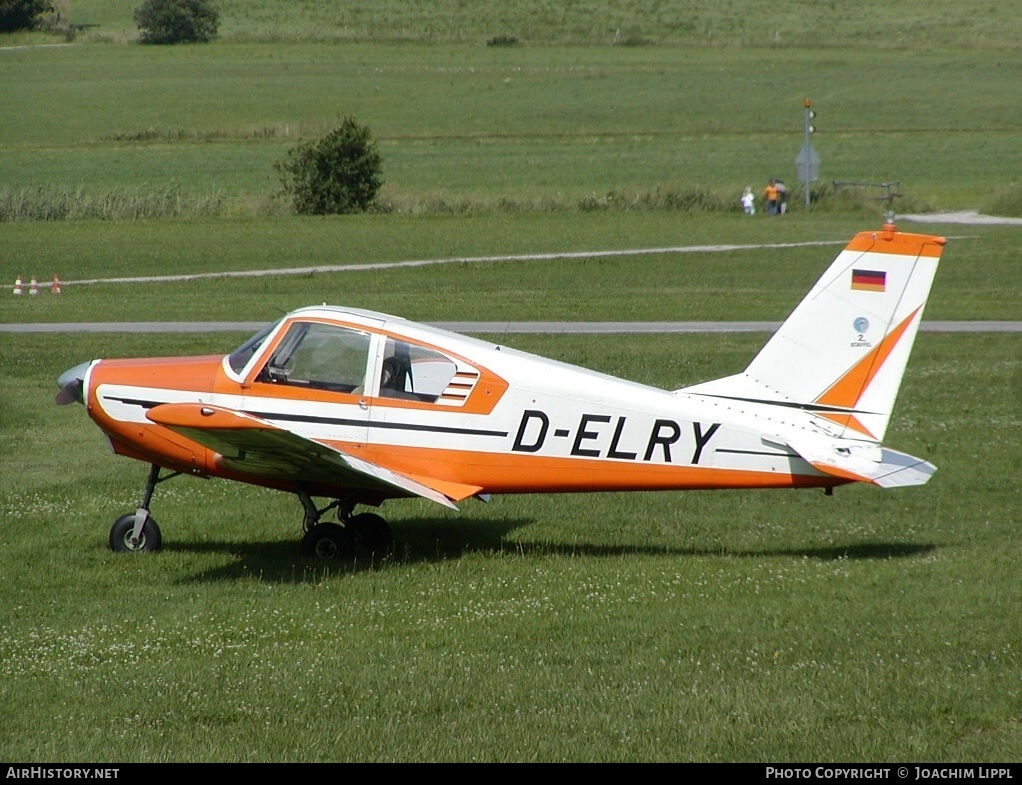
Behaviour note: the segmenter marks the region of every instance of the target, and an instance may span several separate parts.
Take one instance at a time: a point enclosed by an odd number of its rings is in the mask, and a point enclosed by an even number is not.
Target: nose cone
[[[64,405],[76,401],[80,403],[84,403],[83,387],[86,374],[92,362],[88,361],[75,366],[62,373],[56,382],[60,389],[54,401],[58,405]]]

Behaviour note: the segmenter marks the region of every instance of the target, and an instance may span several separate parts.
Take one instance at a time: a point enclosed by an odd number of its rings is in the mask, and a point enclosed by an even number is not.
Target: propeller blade
[[[61,374],[57,381],[57,385],[60,389],[55,398],[55,403],[60,406],[76,401],[84,404],[84,379],[92,361],[77,365]]]
[[[55,398],[55,404],[59,406],[65,405],[77,401],[83,404],[83,385],[81,380],[74,380],[60,389]]]

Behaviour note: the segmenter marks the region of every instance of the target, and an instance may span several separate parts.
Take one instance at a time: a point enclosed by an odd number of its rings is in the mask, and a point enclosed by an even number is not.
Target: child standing
[[[746,187],[741,198],[741,202],[745,213],[750,216],[755,214],[755,201],[751,186]]]

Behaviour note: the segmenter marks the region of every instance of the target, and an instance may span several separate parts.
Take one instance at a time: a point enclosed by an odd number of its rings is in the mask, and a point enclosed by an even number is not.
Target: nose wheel
[[[152,463],[140,505],[136,511],[122,515],[113,524],[110,530],[108,541],[109,547],[115,552],[154,552],[159,550],[162,544],[161,532],[156,522],[149,514],[149,508],[157,483],[179,476],[179,471],[163,477],[160,476],[161,467]]]
[[[162,542],[161,531],[155,520],[147,515],[139,533],[135,536],[136,512],[131,512],[121,516],[115,521],[110,530],[109,537],[109,547],[115,552],[154,552],[160,549]]]

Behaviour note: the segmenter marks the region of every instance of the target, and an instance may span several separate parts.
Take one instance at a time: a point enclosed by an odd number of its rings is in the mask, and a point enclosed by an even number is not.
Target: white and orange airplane
[[[943,237],[902,233],[889,224],[854,237],[743,373],[677,390],[664,391],[381,313],[326,306],[299,309],[266,327],[227,356],[91,361],[62,374],[56,403],[81,401],[116,453],[151,464],[140,507],[115,520],[108,541],[115,551],[158,550],[162,535],[148,509],[157,483],[180,474],[225,478],[295,493],[304,507],[303,554],[325,558],[346,557],[358,546],[384,550],[391,542],[390,526],[374,512],[353,513],[357,505],[377,506],[390,497],[421,497],[449,507],[466,498],[513,493],[816,487],[827,490],[854,481],[889,487],[924,484],[936,469],[930,463],[881,445],[944,244]],[[339,523],[322,522],[333,509]]]

